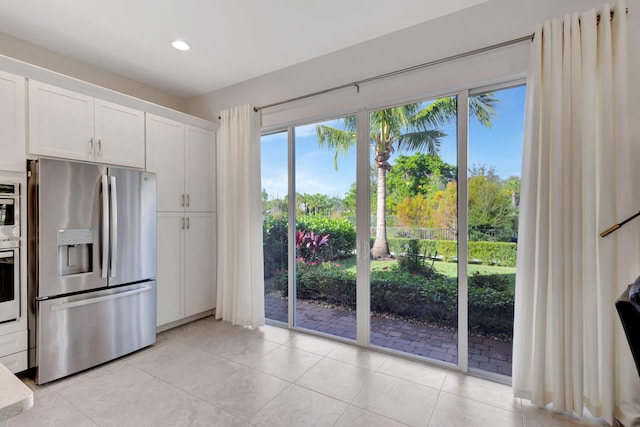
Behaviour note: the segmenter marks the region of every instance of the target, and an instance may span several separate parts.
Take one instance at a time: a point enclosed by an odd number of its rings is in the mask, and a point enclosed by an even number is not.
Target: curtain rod
[[[361,83],[362,84],[378,80],[403,74],[443,63],[459,59],[527,41],[533,41],[535,33],[532,34],[473,50],[428,62],[405,68],[386,73],[349,83],[314,92],[277,102],[253,108],[255,112],[268,108],[285,104],[352,87],[355,87],[359,93]],[[614,17],[614,11],[610,10],[610,18]],[[625,8],[625,14],[629,14],[629,9]],[[600,13],[597,16],[598,24],[600,19]],[[217,119],[222,119],[219,115]]]
[[[508,46],[526,41],[531,41],[533,38],[533,34],[529,35],[473,50],[432,61],[389,72],[360,80],[350,83],[344,84],[308,94],[253,108],[256,112],[264,109],[312,97],[340,90],[351,87],[355,87],[359,91],[359,86],[362,84],[402,74],[462,58],[473,55]]]

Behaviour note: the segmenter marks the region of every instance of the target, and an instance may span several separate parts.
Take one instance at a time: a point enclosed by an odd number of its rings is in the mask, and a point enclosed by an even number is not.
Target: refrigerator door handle
[[[108,177],[102,174],[102,234],[101,238],[102,242],[102,265],[101,278],[107,278],[109,265],[109,243],[110,229],[109,206],[109,190]]]
[[[134,295],[148,292],[153,290],[153,286],[145,286],[143,287],[126,291],[103,296],[84,299],[83,300],[65,303],[61,303],[53,305],[50,308],[51,311],[65,310],[70,308],[84,306],[110,300],[117,299]]]
[[[118,236],[118,217],[117,194],[116,176],[110,176],[111,188],[110,187],[111,205],[111,260],[110,277],[115,277],[117,272]]]

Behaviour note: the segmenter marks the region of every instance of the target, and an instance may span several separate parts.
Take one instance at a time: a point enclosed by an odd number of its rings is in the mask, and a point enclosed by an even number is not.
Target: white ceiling
[[[0,32],[60,54],[121,75],[181,98],[187,99],[301,62],[487,1],[482,0],[85,0],[14,0],[0,2]],[[173,49],[169,43],[175,39],[181,39],[191,44],[191,50],[184,52]]]

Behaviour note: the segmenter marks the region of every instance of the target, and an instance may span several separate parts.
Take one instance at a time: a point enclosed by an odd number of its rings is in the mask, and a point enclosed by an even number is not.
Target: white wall
[[[13,37],[0,33],[0,55],[15,59],[87,82],[162,106],[186,113],[187,107],[187,101],[168,94],[139,82],[131,80],[125,77],[51,52]],[[7,68],[15,65],[6,60],[7,64],[2,68],[6,71],[22,74],[20,69],[12,70]]]
[[[380,74],[458,54],[531,34],[537,24],[551,18],[561,18],[567,13],[585,11],[592,7],[601,7],[605,0],[492,0],[475,7],[428,22],[229,87],[188,101],[188,113],[216,122],[220,110],[247,103],[260,106],[355,81]],[[395,78],[363,85],[359,94],[351,88],[278,107],[263,110],[263,126],[269,128],[292,122],[317,119],[327,115],[355,111],[360,108],[382,106],[416,97],[431,96],[449,92],[461,86],[474,86],[511,77],[523,76],[526,71],[528,43],[521,44],[430,68]],[[628,0],[630,38],[637,45],[640,39],[640,0]],[[640,51],[631,47],[631,78],[640,74]],[[640,80],[632,85],[632,99],[640,99]],[[380,17],[381,22],[374,25],[383,25],[384,17]]]

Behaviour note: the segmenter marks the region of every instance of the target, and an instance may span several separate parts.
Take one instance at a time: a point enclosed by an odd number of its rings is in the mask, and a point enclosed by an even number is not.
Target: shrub
[[[457,286],[442,277],[433,277],[428,280],[421,276],[401,271],[387,271],[371,272],[371,310],[380,313],[389,313],[415,319],[443,327],[454,327],[457,323]]]
[[[486,265],[495,265],[511,267],[515,267],[516,263],[517,244],[509,242],[469,242],[469,259],[480,259]],[[428,254],[430,256],[438,255],[443,257],[443,260],[448,261],[454,260],[457,256],[457,242],[450,240],[419,240],[419,244],[420,252]],[[393,238],[389,240],[389,246],[391,251],[396,254],[401,254],[406,252],[405,247],[412,239],[404,238]]]
[[[372,271],[370,279],[371,311],[395,315],[417,320],[445,328],[456,328],[458,319],[458,294],[457,285],[436,273],[428,277],[396,269]],[[475,275],[469,279],[469,329],[471,333],[493,337],[510,338],[513,332],[513,293],[505,286],[502,278],[494,275],[488,278]],[[324,263],[308,268],[297,268],[297,298],[320,300],[352,309],[356,309],[356,277],[354,273],[342,270],[336,263]],[[276,287],[287,296],[287,272],[283,271],[275,279]]]
[[[479,288],[488,288],[503,292],[510,289],[510,285],[509,278],[503,275],[493,274],[480,274],[480,272],[476,271],[469,278],[468,284],[471,289],[472,287]]]
[[[421,254],[421,248],[418,239],[412,239],[407,243],[405,245],[403,255],[399,257],[398,268],[402,271],[421,275],[425,277],[430,277],[435,274],[435,270],[429,262],[426,251]]]
[[[305,299],[320,300],[350,308],[355,309],[356,299],[356,278],[354,273],[343,270],[336,263],[326,262],[317,265],[311,266],[299,264],[296,272],[297,298]],[[276,278],[274,287],[281,292],[283,296],[288,296],[288,271],[281,271]]]
[[[483,263],[487,265],[496,265],[512,267],[516,267],[516,254],[517,244],[508,242],[469,242],[469,257],[483,260]]]
[[[264,277],[267,278],[271,277],[279,271],[287,268],[288,259],[287,250],[287,238],[288,222],[287,218],[279,218],[267,217],[263,222],[263,243],[264,265]]]
[[[305,230],[319,234],[330,234],[330,244],[319,251],[323,260],[335,260],[353,255],[356,239],[356,234],[354,226],[347,218],[331,218],[319,216],[302,216],[297,219],[296,230]]]
[[[514,301],[513,293],[509,291],[501,291],[490,288],[476,287],[469,287],[469,331],[475,334],[492,336],[510,339],[513,335]]]
[[[351,256],[355,248],[356,236],[353,224],[346,217],[337,219],[317,216],[300,216],[295,230],[320,235],[330,235],[328,245],[320,247],[310,256],[311,248],[301,248],[300,256],[317,261],[335,260]],[[263,220],[263,236],[264,274],[265,278],[271,277],[279,271],[287,268],[288,263],[287,252],[288,221],[286,217],[278,218],[268,217]]]

